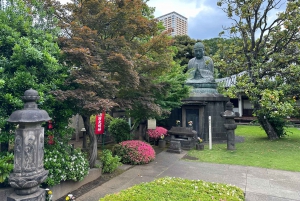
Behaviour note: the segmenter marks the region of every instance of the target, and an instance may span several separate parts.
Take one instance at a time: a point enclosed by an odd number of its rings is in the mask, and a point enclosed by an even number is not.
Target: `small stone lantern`
[[[48,171],[44,169],[43,159],[44,161],[44,128],[40,126],[42,123],[51,119],[46,111],[38,109],[36,102],[39,98],[37,90],[30,89],[26,91],[21,99],[25,102],[24,109],[13,112],[7,121],[13,123],[19,124],[19,126],[15,133],[14,158],[14,168],[13,173],[10,174],[9,179],[9,183],[14,189],[14,193],[7,197],[7,201],[45,201],[45,190],[38,187],[47,177]]]
[[[234,118],[240,115],[239,114],[238,112],[233,112],[233,105],[231,102],[227,102],[226,105],[226,110],[225,112],[221,112],[221,116],[226,119],[225,122],[224,126],[227,131],[227,150],[235,150],[235,135],[234,131],[237,127]]]

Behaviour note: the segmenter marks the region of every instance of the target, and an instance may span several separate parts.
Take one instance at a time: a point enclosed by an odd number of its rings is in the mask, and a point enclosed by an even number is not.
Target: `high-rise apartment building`
[[[163,22],[163,24],[166,29],[167,30],[171,29],[171,34],[172,36],[181,35],[187,35],[187,29],[188,27],[187,18],[175,12],[171,12],[171,13],[166,14],[157,18],[158,20]]]

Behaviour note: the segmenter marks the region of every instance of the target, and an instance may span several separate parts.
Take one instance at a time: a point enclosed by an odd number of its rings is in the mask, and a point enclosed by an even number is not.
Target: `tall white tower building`
[[[163,22],[163,24],[166,29],[167,30],[171,29],[171,34],[172,36],[181,35],[187,35],[187,29],[188,27],[187,18],[173,11],[173,12],[166,14],[157,18],[158,20]]]

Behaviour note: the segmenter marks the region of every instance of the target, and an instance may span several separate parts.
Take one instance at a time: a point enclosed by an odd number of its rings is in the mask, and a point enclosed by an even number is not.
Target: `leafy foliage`
[[[237,84],[229,90],[229,93],[236,95],[237,93],[244,92],[249,98],[254,107],[254,114],[270,139],[272,140],[282,136],[282,125],[275,124],[275,122],[283,122],[283,119],[294,114],[296,110],[295,97],[299,96],[300,90],[300,64],[299,56],[300,40],[299,33],[300,21],[298,20],[300,15],[300,4],[299,0],[286,2],[285,10],[281,8],[283,4],[281,0],[245,1],[237,0],[233,1],[229,0],[221,0],[217,3],[233,22],[232,26],[225,29],[232,37],[232,41],[223,50],[223,55],[232,55],[232,57],[225,57],[223,61],[219,61],[224,68],[231,67],[236,68],[231,72],[235,72],[242,67],[247,72],[243,76],[239,78]],[[282,9],[278,11],[276,16],[271,20],[269,16],[278,9]]]
[[[163,197],[165,200],[222,200],[241,201],[245,199],[243,190],[235,186],[224,184],[208,182],[200,180],[191,180],[179,178],[171,177],[163,177],[155,180],[151,182],[143,183],[136,185],[117,194],[109,194],[99,200],[101,201],[112,200],[116,200],[123,201],[128,200],[128,196],[133,201],[144,200],[151,200],[149,201],[162,200]]]
[[[120,163],[121,158],[118,156],[117,155],[113,156],[111,150],[106,149],[102,151],[102,156],[101,154],[100,159],[102,163],[102,172],[105,173],[111,173],[117,169],[122,163]]]
[[[120,143],[115,145],[113,148],[113,153],[121,157],[121,162],[125,164],[134,164],[132,165],[146,164],[154,160],[155,158],[155,152],[151,145],[142,141],[136,140],[131,140],[127,141],[124,141]]]
[[[124,119],[116,118],[111,121],[108,129],[109,133],[113,136],[116,142],[119,143],[126,140],[130,140],[131,139],[130,128],[129,124]]]
[[[173,40],[162,29],[161,25],[153,18],[153,8],[148,7],[145,1],[141,0],[127,1],[122,1],[115,0],[111,1],[78,1],[77,3],[69,4],[61,8],[57,8],[64,34],[60,39],[62,47],[66,56],[67,64],[72,67],[76,66],[76,70],[72,70],[68,85],[72,86],[70,90],[57,92],[64,100],[68,99],[73,100],[81,114],[92,115],[104,109],[109,110],[113,107],[119,106],[127,111],[137,124],[151,117],[166,115],[170,113],[170,108],[180,104],[180,97],[184,97],[188,92],[186,88],[182,90],[183,77],[182,73],[177,76],[173,69],[174,63],[172,59],[173,50],[171,46]]]
[[[26,90],[33,88],[39,92],[40,99],[38,103],[40,108],[46,110],[50,116],[55,118],[56,128],[63,128],[68,125],[68,118],[72,113],[66,105],[55,100],[49,92],[62,86],[63,81],[68,70],[59,63],[60,55],[60,50],[56,42],[57,37],[56,32],[51,29],[46,29],[36,26],[35,17],[38,13],[32,11],[32,7],[27,6],[24,1],[18,0],[13,1],[8,1],[6,7],[0,10],[0,88],[0,127],[1,129],[0,142],[6,143],[14,137],[9,133],[16,128],[11,124],[6,121],[13,111],[23,108],[23,102],[21,98]]]
[[[89,165],[85,155],[81,151],[76,149],[73,151],[70,145],[65,145],[61,143],[57,143],[50,148],[52,149],[45,149],[44,162],[44,168],[49,171],[48,177],[45,182],[48,186],[53,186],[60,183],[62,181],[68,180],[79,181],[83,179],[88,173]]]
[[[173,57],[176,62],[180,64],[180,66],[184,66],[185,68],[185,73],[187,70],[187,65],[190,59],[192,59],[194,56],[193,48],[196,42],[199,42],[199,40],[196,40],[192,39],[187,35],[179,35],[174,37],[174,41],[173,46],[175,46],[177,50],[174,56]]]
[[[4,154],[2,153],[0,156],[0,184],[6,182],[9,175],[12,171],[14,166],[13,163],[14,157],[13,153],[8,153],[8,152]]]

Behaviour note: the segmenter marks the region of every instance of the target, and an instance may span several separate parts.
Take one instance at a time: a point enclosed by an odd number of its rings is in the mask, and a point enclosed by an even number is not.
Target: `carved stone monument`
[[[227,132],[227,150],[235,150],[235,135],[234,131],[237,127],[237,126],[234,119],[235,117],[239,116],[239,113],[235,112],[233,112],[233,105],[231,102],[227,102],[226,105],[226,111],[221,113],[220,115],[224,118],[226,119],[224,126],[226,128]]]
[[[181,153],[175,150],[174,151],[174,146],[171,146],[173,143],[177,144],[174,142],[180,142],[180,148],[186,150],[190,150],[195,147],[195,141],[197,134],[197,132],[191,128],[181,127],[172,127],[168,132],[168,133],[171,137],[170,145],[169,149],[166,151],[178,153]]]
[[[212,59],[208,56],[204,56],[204,45],[199,42],[194,45],[194,49],[195,57],[190,60],[188,64],[188,70],[189,76],[185,84],[191,87],[190,96],[183,100],[183,105],[181,109],[181,116],[176,117],[177,120],[181,118],[183,127],[188,127],[188,122],[191,121],[193,122],[193,130],[196,130],[197,136],[201,138],[208,142],[209,124],[208,118],[211,116],[212,122],[211,128],[212,128],[212,141],[226,140],[226,130],[223,126],[225,120],[219,114],[225,110],[225,105],[229,98],[225,97],[217,92],[217,84],[214,78],[214,68]]]
[[[28,89],[22,98],[25,103],[23,110],[18,110],[12,113],[12,114],[7,121],[13,123],[19,124],[19,128],[15,132],[14,161],[14,168],[13,173],[10,174],[9,179],[9,183],[14,189],[14,193],[7,197],[7,201],[45,201],[45,190],[38,187],[47,177],[48,171],[44,169],[43,158],[44,160],[44,129],[40,124],[51,119],[46,111],[38,109],[37,105],[35,101],[39,99],[38,92],[32,89]]]

